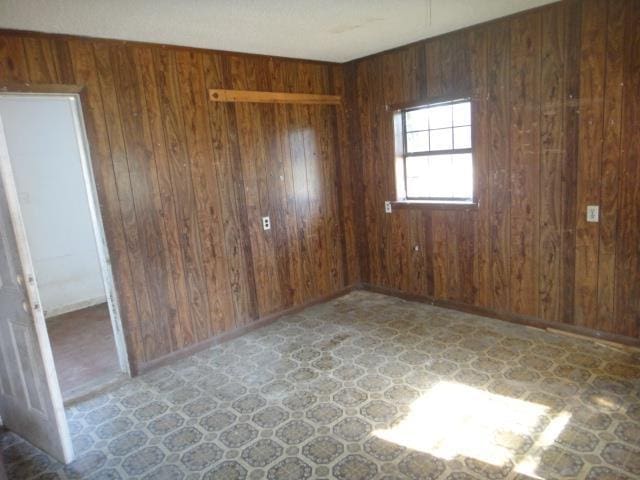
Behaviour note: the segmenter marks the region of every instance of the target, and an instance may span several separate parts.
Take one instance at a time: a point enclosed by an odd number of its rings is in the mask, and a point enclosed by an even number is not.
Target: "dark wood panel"
[[[175,297],[163,241],[164,235],[159,217],[160,205],[151,138],[146,115],[146,107],[143,103],[144,95],[137,74],[134,54],[136,50],[123,47],[109,47],[114,75],[115,99],[121,120],[125,158],[122,167],[128,174],[132,196],[135,227],[137,231],[137,252],[138,260],[144,270],[144,284],[136,287],[140,290],[145,289],[149,300],[151,317],[144,317],[141,326],[143,336],[145,340],[145,357],[155,357],[165,355],[172,350],[169,335],[169,327],[175,320]]]
[[[366,258],[365,263],[367,272],[366,279],[375,284],[382,284],[381,265],[381,260],[378,247],[381,237],[378,224],[381,206],[376,197],[376,188],[379,187],[375,168],[378,162],[366,161],[374,157],[375,143],[374,120],[376,115],[374,102],[373,97],[375,84],[370,81],[381,82],[380,74],[373,69],[379,65],[373,60],[366,60],[356,66],[354,74],[356,78],[355,83],[358,92],[356,105],[351,108],[358,113],[357,126],[358,124],[357,137],[360,141],[360,157],[355,157],[361,161],[359,168],[363,180],[362,191],[362,198],[366,207],[361,214],[363,218],[363,232],[367,240],[367,245],[360,244],[364,249],[362,255]]]
[[[286,282],[286,294],[289,303],[296,303],[301,301],[305,294],[305,282],[303,272],[303,261],[302,257],[304,245],[301,244],[298,234],[298,209],[294,175],[294,164],[296,152],[301,151],[291,134],[290,108],[283,105],[276,105],[274,110],[276,135],[274,139],[279,153],[273,157],[275,182],[281,184],[279,200],[283,208],[280,212],[282,220],[278,233],[278,243],[283,247],[281,251],[287,259],[286,265],[282,262],[281,270]],[[278,61],[270,63],[269,70],[273,88],[283,92],[291,86],[287,83],[287,71],[291,67],[283,62]]]
[[[166,155],[157,157],[157,167],[162,191],[165,196],[166,208],[173,207],[175,213],[178,244],[172,244],[173,252],[174,283],[178,285],[177,292],[182,296],[183,288],[187,295],[187,299],[179,297],[180,302],[189,302],[189,315],[183,314],[180,323],[173,328],[176,345],[188,345],[198,340],[198,326],[205,324],[209,309],[201,254],[199,231],[196,224],[193,187],[186,148],[183,119],[179,97],[179,85],[174,52],[165,50],[157,51],[153,52],[153,67],[155,74],[158,100],[166,148]]]
[[[509,23],[502,23],[489,30],[488,77],[488,104],[489,184],[490,238],[492,307],[501,310],[509,310],[510,246],[509,236],[510,226],[510,196],[509,183],[510,173],[509,150],[509,139],[510,111],[508,107],[509,101],[509,71],[508,67],[510,39]]]
[[[593,327],[597,317],[597,285],[599,224],[586,221],[586,210],[588,205],[598,205],[600,201],[600,179],[602,154],[604,99],[606,34],[607,30],[606,0],[585,0],[583,4],[582,15],[580,77],[579,147],[577,175],[576,226],[575,323],[587,327]]]
[[[235,312],[235,326],[243,325],[258,317],[255,280],[249,240],[247,220],[245,215],[244,184],[242,176],[233,105],[209,104],[210,125],[213,145],[214,166],[218,179],[222,209],[222,226],[229,271],[229,280]],[[206,55],[204,61],[205,79],[208,88],[219,87],[226,84],[223,60],[217,55]]]
[[[361,278],[361,259],[358,246],[363,234],[358,207],[362,204],[358,193],[361,182],[360,176],[352,165],[356,163],[354,151],[358,144],[357,140],[352,138],[352,123],[356,114],[346,106],[355,100],[355,86],[353,82],[353,72],[341,66],[336,66],[331,69],[331,89],[346,100],[340,105],[336,115],[336,121],[335,126],[338,136],[337,140],[338,144],[336,186],[338,193],[338,205],[340,217],[340,224],[343,230],[344,244],[343,252],[344,272],[346,276],[345,283],[350,284],[359,283]]]
[[[44,38],[24,38],[24,45],[30,80],[36,83],[52,84],[61,83],[57,72],[56,57],[53,51],[52,39]]]
[[[615,330],[625,335],[638,336],[640,332],[640,190],[640,140],[639,132],[640,113],[640,9],[634,6],[626,12],[624,31],[624,84],[622,122],[620,178],[619,189],[618,225],[616,240],[616,311]]]
[[[0,72],[2,75],[2,79],[6,81],[27,82],[30,80],[23,38],[15,36],[2,36],[0,39]]]
[[[630,3],[624,0],[610,1],[608,8],[608,16],[605,77],[605,90],[603,126],[604,132],[600,181],[600,224],[598,244],[597,311],[595,325],[606,331],[615,331],[615,286],[616,236],[618,217],[619,172],[621,156],[621,125],[624,74],[623,69],[625,29],[625,19],[629,13]]]
[[[270,215],[272,226],[272,234],[273,246],[280,283],[280,302],[282,307],[287,307],[293,304],[299,277],[297,273],[298,266],[296,252],[298,243],[290,243],[296,239],[289,236],[293,219],[290,215],[291,204],[287,203],[286,188],[283,182],[284,174],[283,163],[288,157],[288,140],[283,138],[276,122],[278,111],[274,105],[259,107],[261,118],[261,131],[256,131],[255,135],[263,136],[265,140],[266,156],[262,178],[264,178],[262,202],[267,205],[264,211]],[[271,65],[261,62],[256,67],[256,83],[258,90],[271,90],[273,81]]]
[[[540,112],[540,36],[541,18],[539,12],[524,16],[519,16],[511,22],[511,54],[510,97],[511,116],[510,137],[510,240],[511,246],[510,257],[510,309],[518,314],[538,316],[538,268],[539,214],[540,130],[539,126]]]
[[[540,177],[539,270],[538,280],[539,302],[539,316],[542,320],[553,321],[560,321],[562,240],[562,210],[563,206],[562,167],[564,159],[563,142],[564,98],[564,66],[565,62],[564,7],[559,4],[542,12],[541,74],[540,81]]]
[[[323,172],[323,166],[326,160],[325,155],[326,141],[319,133],[320,125],[319,108],[303,105],[299,107],[300,117],[304,126],[302,130],[302,139],[304,147],[304,162],[306,174],[306,188],[308,195],[309,221],[307,225],[311,240],[311,250],[310,255],[313,267],[317,273],[315,277],[315,290],[325,292],[329,290],[330,272],[329,230],[324,228],[328,223]],[[318,83],[318,79],[314,74],[314,67],[310,65],[297,65],[297,88],[307,92],[318,91],[322,88]],[[319,158],[323,160],[319,163],[315,160]]]
[[[565,43],[566,49],[564,73],[565,81],[565,100],[563,126],[564,142],[564,154],[562,168],[562,203],[562,222],[563,226],[561,243],[562,247],[560,318],[560,322],[574,324],[575,291],[576,233],[576,201],[578,154],[579,147],[580,81],[581,19],[582,0],[575,0],[564,3],[565,33]]]
[[[175,300],[173,308],[175,309],[173,322],[168,325],[170,332],[170,339],[173,350],[182,348],[191,340],[191,313],[184,265],[180,243],[176,203],[173,193],[167,148],[162,119],[162,113],[158,91],[156,74],[154,66],[153,51],[149,48],[140,48],[135,51],[136,64],[139,70],[140,81],[145,85],[144,92],[145,107],[147,113],[155,163],[154,167],[157,178],[161,217],[164,232],[163,241],[163,248],[168,259]]]
[[[358,260],[358,281],[369,281],[370,277],[369,252],[369,245],[366,221],[364,180],[363,151],[363,138],[361,134],[361,120],[358,85],[359,80],[358,69],[352,62],[341,67],[344,73],[346,93],[343,105],[347,118],[346,131],[341,133],[346,139],[348,143],[347,157],[348,169],[348,176],[342,178],[342,183],[348,178],[351,183],[355,222],[354,229],[356,252]]]
[[[312,251],[314,247],[311,237],[313,229],[308,190],[306,189],[307,181],[306,156],[303,131],[304,130],[302,106],[286,106],[283,113],[286,117],[286,121],[288,126],[287,143],[290,156],[290,162],[287,168],[290,179],[290,186],[294,199],[295,224],[296,236],[299,253],[300,273],[300,282],[297,287],[303,297],[309,295],[316,287],[316,280],[312,273],[314,266]],[[282,72],[287,90],[297,89],[297,71],[291,67]]]
[[[232,328],[234,315],[230,292],[229,275],[222,229],[218,180],[215,169],[211,168],[212,150],[208,114],[207,90],[204,83],[202,56],[200,52],[186,51],[178,51],[176,57],[177,80],[182,87],[180,102],[182,109],[187,150],[195,201],[196,221],[201,243],[201,252],[207,288],[209,311],[205,323],[198,325],[197,338],[201,341]]]
[[[265,176],[268,157],[266,141],[263,129],[262,111],[273,107],[263,105],[239,103],[235,105],[242,170],[245,188],[245,198],[250,236],[255,278],[258,291],[259,314],[270,313],[277,309],[281,292],[281,281],[277,266],[274,236],[274,231],[263,231],[261,218],[271,215]],[[233,57],[231,61],[232,89],[257,89],[255,71],[243,57]]]

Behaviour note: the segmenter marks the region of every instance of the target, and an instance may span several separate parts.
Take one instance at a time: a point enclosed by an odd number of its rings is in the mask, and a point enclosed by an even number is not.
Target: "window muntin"
[[[400,111],[401,117],[403,148],[402,154],[404,177],[403,195],[405,200],[425,201],[439,203],[473,203],[473,163],[471,121],[471,103],[469,99],[460,99],[407,109]]]

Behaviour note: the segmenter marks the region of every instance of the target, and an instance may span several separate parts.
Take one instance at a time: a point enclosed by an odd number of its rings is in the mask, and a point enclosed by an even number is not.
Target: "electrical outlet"
[[[392,206],[390,201],[385,201],[385,213],[392,213]]]
[[[586,218],[587,222],[595,223],[599,222],[599,206],[595,205],[590,205],[588,206],[587,207],[587,213]]]
[[[270,230],[271,226],[270,221],[270,217],[268,216],[264,216],[266,217],[262,217],[262,222],[263,230]]]

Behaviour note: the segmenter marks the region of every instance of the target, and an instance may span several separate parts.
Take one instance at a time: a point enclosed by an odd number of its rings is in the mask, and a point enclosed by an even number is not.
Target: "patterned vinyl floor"
[[[502,479],[553,478],[610,479],[640,478],[640,354],[466,314],[360,291],[284,318],[267,327],[132,380],[116,390],[67,410],[78,460],[65,467],[8,432],[0,433],[0,446],[11,478],[172,479],[249,479],[294,480],[311,478],[366,479]]]

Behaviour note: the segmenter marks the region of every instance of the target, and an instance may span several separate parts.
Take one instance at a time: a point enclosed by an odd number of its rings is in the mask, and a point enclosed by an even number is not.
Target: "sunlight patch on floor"
[[[570,418],[570,414],[556,417],[539,435],[535,433],[549,410],[547,406],[492,393],[469,386],[452,382],[440,382],[412,403],[409,414],[392,428],[374,431],[374,435],[384,440],[448,460],[461,456],[473,458],[498,467],[512,462],[532,477],[537,465],[537,456],[526,457],[520,463],[516,457],[524,436],[532,438],[536,447],[553,443]]]
[[[519,473],[535,478],[542,478],[536,475],[536,471],[540,462],[540,458],[545,448],[553,444],[558,437],[562,432],[570,420],[571,416],[569,412],[563,411],[552,419],[549,424],[537,438],[533,446],[525,457],[519,461],[514,470]]]

